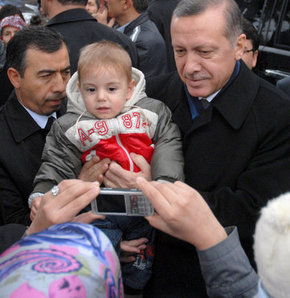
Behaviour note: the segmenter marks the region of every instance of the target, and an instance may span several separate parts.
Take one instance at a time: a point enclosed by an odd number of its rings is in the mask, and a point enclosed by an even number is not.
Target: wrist
[[[32,194],[31,194],[28,199],[28,205],[31,210],[32,203],[35,198],[39,197],[43,197],[44,195],[43,193],[37,192]]]
[[[220,225],[217,228],[210,231],[205,232],[201,240],[195,245],[198,250],[205,250],[210,248],[220,243],[226,239],[227,238],[227,234],[224,228]]]

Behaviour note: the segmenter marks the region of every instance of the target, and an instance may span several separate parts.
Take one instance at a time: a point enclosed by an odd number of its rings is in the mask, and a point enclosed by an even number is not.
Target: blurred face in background
[[[122,6],[124,3],[124,1],[122,0],[105,0],[105,3],[108,9],[108,17],[112,17],[117,18],[121,15],[123,10],[122,11]]]
[[[256,66],[258,54],[258,50],[253,51],[253,45],[251,40],[247,39],[246,38],[242,59],[248,67],[250,69],[254,68]]]
[[[96,13],[97,13],[98,9],[98,5],[96,1],[97,0],[88,0],[86,7],[86,10],[92,15]]]
[[[19,31],[19,29],[14,27],[8,26],[6,27],[2,30],[2,35],[1,37],[5,44],[7,45],[7,44],[11,38],[15,35],[15,33]]]

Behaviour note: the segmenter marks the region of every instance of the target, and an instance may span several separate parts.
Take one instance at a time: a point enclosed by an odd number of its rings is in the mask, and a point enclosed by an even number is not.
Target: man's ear
[[[7,71],[7,74],[9,79],[11,83],[16,89],[20,87],[20,83],[21,77],[20,73],[14,68],[10,67]]]
[[[130,6],[133,6],[133,1],[131,0],[123,0],[122,3],[123,1],[122,6],[124,10],[126,10],[132,7]]]
[[[239,35],[236,41],[235,48],[235,56],[236,60],[240,60],[242,57],[244,53],[244,49],[245,45],[246,35],[244,33]]]

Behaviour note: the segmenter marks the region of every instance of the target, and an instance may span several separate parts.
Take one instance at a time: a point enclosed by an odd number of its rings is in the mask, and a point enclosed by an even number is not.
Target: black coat
[[[168,72],[167,59],[167,54],[165,42],[163,38],[157,28],[155,24],[149,18],[147,12],[142,12],[136,19],[131,22],[125,27],[124,34],[131,38],[131,39],[135,44],[137,49],[139,65],[139,69],[143,72],[146,78],[152,76],[156,76]]]
[[[176,69],[174,57],[170,32],[170,26],[171,22],[172,14],[175,8],[180,1],[181,0],[152,0],[149,4],[147,11],[150,18],[156,25],[164,40],[166,44],[169,71],[177,70]]]
[[[258,77],[241,62],[241,68],[238,75],[231,84],[217,95],[208,109],[197,118],[192,121],[183,84],[176,72],[147,82],[147,92],[148,96],[162,100],[168,105],[173,113],[173,120],[178,124],[183,136],[183,149],[185,161],[185,175],[186,183],[197,189],[203,196],[223,226],[237,225],[243,247],[253,263],[252,237],[260,208],[265,205],[268,200],[280,194],[290,190],[290,100],[274,86]],[[149,297],[197,297],[205,295],[199,270],[194,248],[188,244],[160,233],[157,238],[156,256],[152,281],[148,288]]]
[[[138,67],[138,60],[136,48],[133,42],[128,37],[114,29],[99,23],[84,9],[71,9],[58,14],[45,25],[48,27],[62,34],[67,42],[69,50],[71,69],[72,75],[77,69],[77,65],[80,49],[89,44],[103,40],[109,40],[118,43],[124,47],[130,55],[133,66]]]
[[[29,217],[30,211],[28,205],[28,198],[33,189],[33,180],[39,168],[41,161],[41,156],[46,136],[43,129],[41,129],[29,114],[18,101],[14,92],[13,92],[6,103],[2,108],[0,112],[0,129],[1,139],[0,162],[0,203],[2,211],[2,217],[0,213],[0,224],[15,223],[20,223],[26,225],[30,223]],[[58,117],[64,113],[64,107],[63,107],[58,113]]]

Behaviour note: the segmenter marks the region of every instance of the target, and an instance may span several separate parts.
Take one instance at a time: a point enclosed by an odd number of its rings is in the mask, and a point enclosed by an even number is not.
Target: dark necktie
[[[50,130],[53,123],[55,119],[53,116],[50,116],[48,119],[46,126],[44,128],[45,135],[47,135]]]
[[[210,104],[207,100],[206,98],[202,98],[200,99],[193,97],[192,98],[193,102],[199,114],[201,114],[204,110],[208,108]]]

